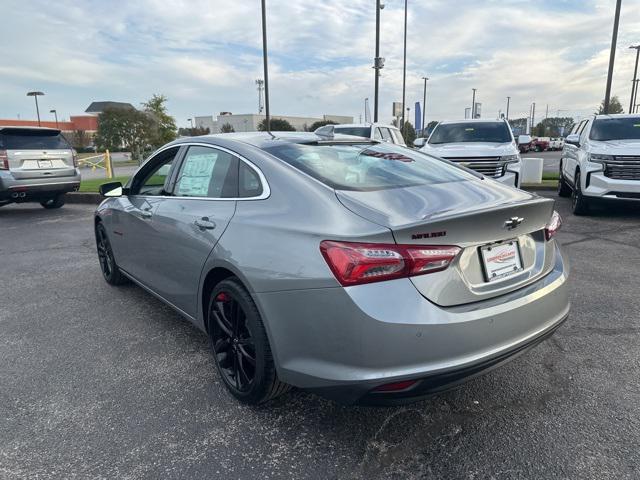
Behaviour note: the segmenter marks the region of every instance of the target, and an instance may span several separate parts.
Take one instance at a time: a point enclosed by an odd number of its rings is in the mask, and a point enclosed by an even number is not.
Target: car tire
[[[65,194],[60,194],[53,197],[47,199],[40,202],[41,206],[47,209],[54,209],[61,208],[65,203]]]
[[[98,222],[95,228],[97,251],[101,270],[105,281],[111,285],[117,286],[129,283],[128,278],[122,274],[115,260],[110,242],[107,235],[106,230],[102,222]]]
[[[582,194],[581,187],[581,180],[580,171],[577,171],[575,175],[575,182],[574,187],[572,190],[572,210],[575,215],[584,215],[588,214],[589,210],[589,203],[587,198]]]
[[[259,312],[250,294],[236,277],[230,277],[217,284],[211,293],[208,303],[207,318],[210,344],[218,372],[229,392],[242,403],[249,405],[257,405],[273,399],[289,391],[291,386],[282,382],[278,378],[267,334]]]
[[[571,196],[572,192],[572,191],[571,187],[567,184],[565,180],[562,172],[562,168],[560,168],[558,183],[557,190],[558,195],[561,197],[567,198]]]

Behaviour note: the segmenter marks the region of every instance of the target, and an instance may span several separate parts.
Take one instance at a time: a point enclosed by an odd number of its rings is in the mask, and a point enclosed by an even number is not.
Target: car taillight
[[[561,217],[558,212],[554,210],[551,218],[545,229],[545,236],[548,241],[553,237],[554,237],[557,232],[561,227],[562,221]]]
[[[8,170],[9,168],[9,162],[8,155],[6,150],[0,150],[0,170]]]
[[[341,242],[325,240],[321,242],[320,249],[329,266],[341,285],[346,286],[368,283],[431,273],[446,269],[462,249],[456,246],[429,246],[386,244]]]
[[[77,151],[73,150],[72,151],[72,155],[74,169],[78,167],[78,156]]]

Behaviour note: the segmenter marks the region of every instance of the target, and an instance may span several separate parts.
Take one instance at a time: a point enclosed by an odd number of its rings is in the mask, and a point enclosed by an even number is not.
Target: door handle
[[[152,217],[152,213],[149,211],[143,210],[139,212],[141,213],[140,214],[141,218],[148,219]]]
[[[204,230],[207,229],[215,229],[216,225],[214,222],[210,221],[208,217],[203,217],[203,218],[195,220],[195,225]]]

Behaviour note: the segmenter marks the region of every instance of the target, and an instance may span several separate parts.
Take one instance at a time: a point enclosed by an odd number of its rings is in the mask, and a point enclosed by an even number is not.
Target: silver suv
[[[559,196],[571,196],[574,215],[588,214],[590,205],[598,199],[613,200],[640,200],[640,115],[597,115],[579,122],[566,138],[561,158],[558,187]]]
[[[64,205],[65,193],[79,190],[80,176],[77,166],[77,155],[59,129],[27,127],[0,127],[0,206],[15,202],[38,202],[45,208],[59,208]]]

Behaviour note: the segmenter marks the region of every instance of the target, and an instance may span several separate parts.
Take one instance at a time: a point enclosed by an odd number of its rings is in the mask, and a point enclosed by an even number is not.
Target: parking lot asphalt
[[[559,164],[562,152],[560,151],[548,151],[544,152],[529,152],[521,155],[524,158],[543,158],[543,173],[557,174],[559,171]]]
[[[456,389],[406,407],[384,408],[345,407],[298,390],[258,408],[242,407],[226,393],[214,367],[205,336],[174,312],[136,286],[110,287],[103,281],[97,263],[92,228],[92,207],[72,204],[56,211],[43,210],[39,205],[5,206],[0,212],[0,478],[506,478],[638,478],[640,470],[640,297],[638,293],[640,262],[640,209],[634,205],[599,211],[592,217],[572,217],[567,199],[560,199],[557,205],[566,222],[558,237],[571,263],[572,316],[551,339],[505,366]]]

